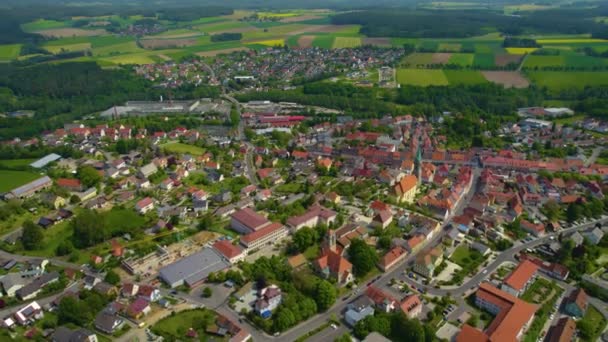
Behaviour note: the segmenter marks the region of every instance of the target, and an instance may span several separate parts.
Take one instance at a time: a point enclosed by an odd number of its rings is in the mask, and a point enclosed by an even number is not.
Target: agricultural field
[[[5,45],[0,45],[0,60],[9,60],[17,58],[20,54],[22,45],[20,44],[9,44]]]
[[[285,41],[282,39],[269,39],[271,40],[256,41],[251,43],[253,44],[257,44],[266,46],[271,47],[279,46],[281,47],[285,45]]]
[[[482,75],[484,76],[487,81],[502,85],[506,88],[512,88],[510,87],[519,88],[524,88],[528,87],[530,82],[523,76],[517,71],[481,71]]]
[[[0,170],[0,179],[3,179],[0,183],[0,192],[6,192],[11,190],[15,188],[28,183],[42,176],[34,172],[24,171]]]
[[[587,71],[572,71],[568,72],[550,71],[529,71],[525,73],[531,81],[542,87],[546,87],[554,91],[558,91],[570,88],[577,88],[581,89],[587,86],[604,86],[608,85],[608,72],[606,71],[599,72]]]
[[[490,53],[476,53],[474,56],[473,65],[477,67],[484,68],[491,68],[495,66],[495,58],[494,54]]]
[[[474,54],[466,53],[453,53],[450,58],[448,62],[448,64],[454,64],[459,65],[465,67],[473,65],[474,59]]]
[[[185,154],[185,153],[197,156],[202,155],[205,151],[204,149],[197,146],[180,143],[174,142],[161,145],[161,148],[168,152],[173,153],[178,153]]]
[[[460,84],[469,85],[485,83],[488,81],[484,77],[480,71],[470,70],[444,70],[444,73],[450,85]]]
[[[436,85],[448,85],[449,83],[447,78],[443,70],[417,69],[397,69],[397,83],[404,85],[425,86]]]
[[[539,48],[522,48],[510,47],[505,49],[509,54],[518,55],[528,54],[533,52],[537,50]]]
[[[69,27],[70,23],[69,22],[50,20],[40,19],[35,21],[24,24],[21,25],[21,29],[26,32],[36,32],[44,30],[52,29]]]
[[[332,48],[352,48],[356,47],[361,46],[361,38],[353,37],[336,37],[334,40]]]
[[[335,37],[330,35],[321,35],[315,37],[312,43],[312,46],[317,47],[329,49],[332,48],[334,40]]]

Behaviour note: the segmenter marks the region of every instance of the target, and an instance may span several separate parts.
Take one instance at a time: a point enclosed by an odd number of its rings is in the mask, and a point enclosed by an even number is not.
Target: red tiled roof
[[[248,234],[241,236],[240,240],[245,243],[249,244],[266,236],[284,227],[281,223],[275,222],[274,222],[258,230]]]
[[[227,258],[230,259],[234,258],[243,253],[243,250],[237,246],[233,245],[229,240],[221,240],[214,243],[213,246],[217,251]]]
[[[251,230],[255,231],[259,230],[270,222],[263,216],[257,213],[250,208],[244,208],[233,213],[231,217],[239,222]]]
[[[77,188],[81,187],[81,183],[80,180],[76,179],[61,178],[56,180],[56,184],[61,187],[76,188]]]
[[[411,295],[407,297],[401,302],[400,307],[403,312],[407,314],[417,307],[421,305],[422,305],[420,298],[416,295]]]
[[[397,261],[400,257],[408,253],[407,252],[407,251],[400,246],[397,246],[392,249],[383,256],[381,260],[381,264],[386,268],[390,267],[393,263]]]
[[[136,207],[139,209],[143,208],[147,206],[153,202],[153,200],[149,197],[147,197],[137,202]]]
[[[538,269],[538,266],[528,260],[524,260],[504,279],[504,283],[510,287],[518,291],[523,289],[526,284],[534,275]]]
[[[412,189],[416,187],[418,180],[416,176],[411,175],[407,175],[403,177],[402,177],[398,184],[395,185],[395,192],[399,195],[409,192]]]
[[[489,338],[486,334],[479,330],[465,323],[456,338],[456,342],[490,342]]]
[[[395,298],[386,293],[374,286],[369,286],[366,290],[365,295],[377,305],[380,305],[388,301],[391,302],[396,302]]]

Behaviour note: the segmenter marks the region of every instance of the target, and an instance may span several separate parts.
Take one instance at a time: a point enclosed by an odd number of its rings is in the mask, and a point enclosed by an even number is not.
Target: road
[[[591,155],[584,163],[585,167],[588,167],[594,163],[601,153],[603,149],[601,146],[599,146],[594,149]]]
[[[46,306],[62,295],[67,292],[77,292],[81,284],[80,280],[70,284],[61,292],[44,298],[31,300],[21,303],[18,305],[7,308],[0,310],[0,317],[6,317],[24,307],[30,303],[35,301],[42,307]]]

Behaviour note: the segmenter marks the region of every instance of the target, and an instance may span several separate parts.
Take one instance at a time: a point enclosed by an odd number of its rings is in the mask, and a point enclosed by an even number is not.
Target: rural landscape
[[[181,341],[372,342],[608,342],[608,3],[603,0],[440,0],[157,0],[4,0],[0,5],[0,341],[103,342]]]

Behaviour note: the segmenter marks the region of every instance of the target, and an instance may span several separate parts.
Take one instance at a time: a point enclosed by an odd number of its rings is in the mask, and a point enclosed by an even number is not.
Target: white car
[[[336,330],[338,328],[337,325],[332,323],[331,326],[332,329]]]

